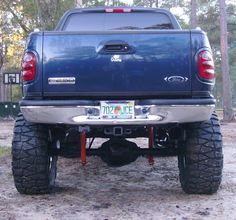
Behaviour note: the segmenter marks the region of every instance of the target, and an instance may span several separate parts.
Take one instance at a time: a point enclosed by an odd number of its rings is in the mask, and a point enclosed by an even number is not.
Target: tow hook
[[[148,143],[149,149],[152,149],[154,144],[154,128],[152,127],[150,127],[148,131],[149,135]],[[154,164],[154,160],[153,155],[148,155],[148,159],[149,165],[153,166]]]

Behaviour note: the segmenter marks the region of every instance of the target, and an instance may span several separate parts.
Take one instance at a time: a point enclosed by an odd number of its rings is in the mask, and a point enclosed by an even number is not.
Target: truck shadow
[[[56,186],[52,191],[53,194],[69,194],[76,197],[85,198],[89,200],[99,200],[102,198],[118,198],[122,199],[124,203],[128,201],[131,196],[133,200],[138,194],[139,200],[144,199],[157,198],[161,195],[168,197],[174,194],[184,194],[181,189],[179,182],[178,175],[177,159],[175,157],[161,158],[157,158],[153,167],[149,165],[146,158],[138,158],[134,163],[121,167],[110,167],[105,164],[98,157],[90,157],[88,160],[88,164],[84,167],[79,164],[79,159],[60,159],[58,167],[58,177],[56,182]]]

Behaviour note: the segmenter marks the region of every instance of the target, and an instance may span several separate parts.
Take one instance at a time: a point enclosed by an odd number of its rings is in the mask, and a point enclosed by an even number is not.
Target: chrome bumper
[[[182,123],[195,122],[209,120],[214,109],[216,105],[212,104],[207,105],[149,105],[135,106],[135,119],[109,119],[105,120],[100,118],[100,106],[21,106],[21,111],[27,121],[36,123],[57,124],[63,124],[86,125],[151,125],[173,123]]]

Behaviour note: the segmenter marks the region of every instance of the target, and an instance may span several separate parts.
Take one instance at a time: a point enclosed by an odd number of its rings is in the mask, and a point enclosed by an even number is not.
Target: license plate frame
[[[134,119],[135,113],[135,105],[134,101],[130,100],[126,100],[124,101],[101,101],[100,104],[100,118],[109,120],[110,119]]]

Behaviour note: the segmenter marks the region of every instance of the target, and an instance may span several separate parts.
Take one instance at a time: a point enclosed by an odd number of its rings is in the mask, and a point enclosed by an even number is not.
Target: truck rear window
[[[152,30],[159,29],[173,29],[173,27],[170,19],[167,15],[163,13],[153,12],[133,12],[129,13],[75,13],[70,15],[64,25],[63,30],[66,31],[83,31],[118,30],[139,30],[148,29]]]

